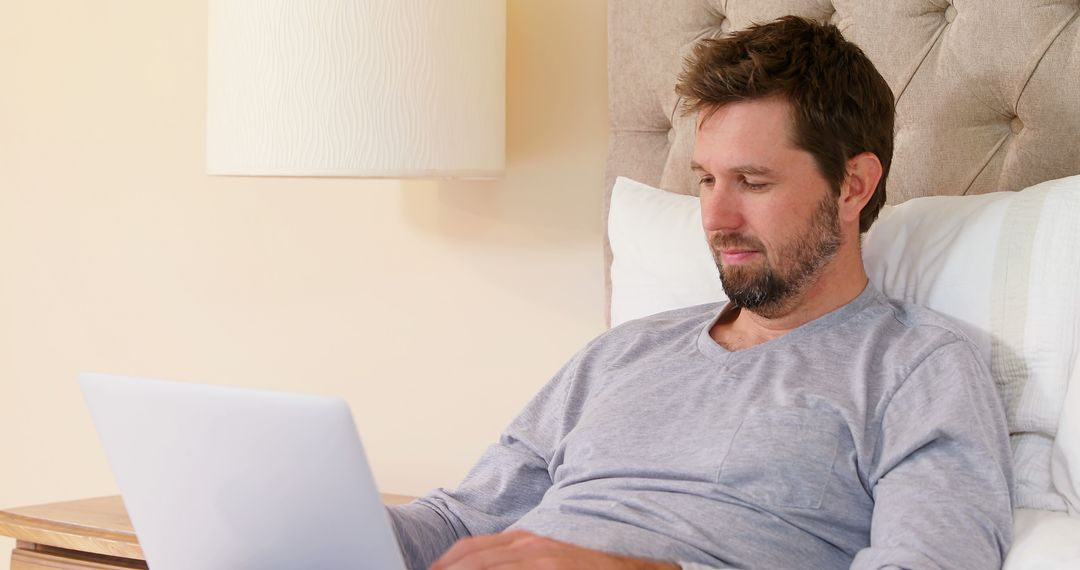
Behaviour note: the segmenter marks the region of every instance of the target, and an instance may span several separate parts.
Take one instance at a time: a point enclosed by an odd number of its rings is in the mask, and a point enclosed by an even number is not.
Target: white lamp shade
[[[209,0],[207,172],[221,175],[404,177],[495,177],[503,174],[505,141],[505,0]]]

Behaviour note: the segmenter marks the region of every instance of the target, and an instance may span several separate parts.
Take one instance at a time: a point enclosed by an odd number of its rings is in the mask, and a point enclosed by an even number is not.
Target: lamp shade
[[[503,174],[505,149],[505,0],[209,0],[207,172],[216,175],[410,177],[495,177]]]

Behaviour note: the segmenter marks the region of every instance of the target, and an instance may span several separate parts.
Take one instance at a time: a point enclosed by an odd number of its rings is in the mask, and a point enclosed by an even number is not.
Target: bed
[[[694,118],[681,116],[673,86],[684,57],[695,40],[792,14],[832,23],[866,52],[888,82],[897,99],[896,149],[888,182],[889,204],[864,240],[864,257],[871,280],[889,295],[927,305],[952,317],[980,347],[1006,406],[1017,473],[1015,540],[1006,569],[1080,567],[1080,20],[1077,0],[879,0],[612,0],[609,4],[609,90],[611,135],[607,171],[605,255],[611,325],[667,309],[724,298],[702,236],[689,164],[694,134]]]

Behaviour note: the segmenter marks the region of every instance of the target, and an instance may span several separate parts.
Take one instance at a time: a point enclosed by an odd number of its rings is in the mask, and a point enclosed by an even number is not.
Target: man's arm
[[[871,546],[859,552],[852,563],[852,569],[1000,568],[1012,540],[1011,494],[1013,475],[1005,418],[990,376],[967,342],[959,341],[940,347],[918,364],[890,401],[885,410],[873,468],[869,481],[875,501],[871,532]]]
[[[407,564],[410,568],[426,569],[458,540],[469,536],[499,533],[518,520],[539,503],[552,483],[550,467],[555,450],[575,419],[577,410],[568,410],[566,404],[568,390],[573,389],[580,352],[539,392],[507,429],[496,444],[489,447],[457,488],[453,490],[439,489],[407,505],[395,506],[388,509]]]
[[[607,568],[625,570],[719,570],[703,564],[650,561],[614,555],[534,535],[523,530],[504,531],[538,505],[552,484],[553,473],[560,461],[558,457],[563,439],[576,424],[595,380],[604,375],[603,366],[584,358],[595,340],[565,365],[525,408],[506,430],[497,444],[490,446],[458,487],[453,490],[437,490],[412,503],[387,508],[408,567],[418,570],[427,569],[439,560],[437,568],[449,568],[446,557],[457,558],[463,553],[511,546],[503,537],[532,537],[511,549],[529,554],[518,567],[531,568],[530,564],[543,563],[545,568]],[[455,562],[453,568],[482,568],[487,552],[481,558]]]
[[[389,507],[391,519],[408,567],[416,569],[426,569],[458,540],[470,536],[500,532],[514,523],[538,503],[551,483],[546,464],[541,457],[520,448],[521,443],[504,436],[501,442],[490,447],[466,477],[458,488],[451,490],[439,489],[409,504]]]

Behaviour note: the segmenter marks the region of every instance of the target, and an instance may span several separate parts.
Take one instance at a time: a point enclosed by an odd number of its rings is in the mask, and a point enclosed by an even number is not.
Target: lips
[[[734,265],[746,262],[755,256],[759,253],[757,250],[741,249],[725,249],[720,251],[721,262],[726,265]]]
[[[764,245],[756,239],[746,235],[723,233],[718,232],[709,236],[709,244],[718,262],[722,265],[738,265],[754,261],[765,249]]]

